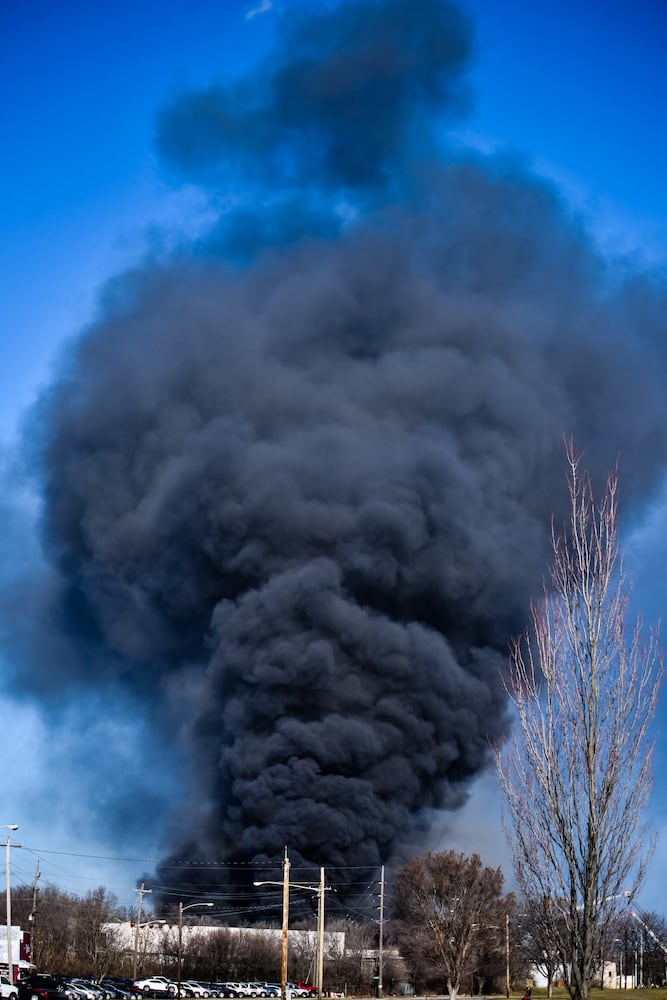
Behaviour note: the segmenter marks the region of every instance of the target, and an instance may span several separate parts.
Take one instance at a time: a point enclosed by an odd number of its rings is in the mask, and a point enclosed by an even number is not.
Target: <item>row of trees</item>
[[[523,988],[536,971],[548,981],[550,997],[554,983],[567,983],[569,970],[564,966],[559,940],[564,938],[568,919],[565,901],[553,898],[531,899],[502,894],[503,877],[501,870],[484,867],[478,855],[467,857],[454,851],[414,859],[396,874],[393,895],[393,911],[400,950],[410,972],[410,980],[420,991],[474,994],[508,992]],[[667,923],[658,914],[638,914],[624,895],[615,912],[601,928],[599,949],[592,962],[591,986],[617,985],[616,976],[627,977],[642,986],[664,986],[667,981]],[[552,927],[560,920],[561,939],[552,937]]]
[[[81,897],[63,891],[53,886],[43,887],[39,893],[39,907],[35,907],[36,895],[32,886],[24,886],[12,891],[13,923],[31,931],[32,962],[41,970],[62,971],[65,975],[92,971],[96,974],[103,972],[107,959],[107,942],[103,929],[104,923],[125,917],[114,897],[101,887]]]

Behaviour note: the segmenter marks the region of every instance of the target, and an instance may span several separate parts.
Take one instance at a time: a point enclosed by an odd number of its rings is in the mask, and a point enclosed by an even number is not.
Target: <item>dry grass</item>
[[[653,989],[642,988],[644,989],[627,989],[623,990],[613,989],[594,989],[590,991],[590,1000],[667,1000],[667,988]],[[538,988],[532,987],[532,1000],[547,1000],[547,988]],[[552,991],[553,1000],[568,1000],[568,995],[566,989],[554,987]],[[517,994],[516,1000],[521,1000],[521,994]]]

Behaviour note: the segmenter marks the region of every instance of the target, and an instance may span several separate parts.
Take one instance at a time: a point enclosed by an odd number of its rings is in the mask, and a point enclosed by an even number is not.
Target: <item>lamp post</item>
[[[12,952],[11,927],[12,925],[11,902],[10,861],[10,847],[11,845],[9,833],[6,839],[6,916],[7,950],[8,976],[10,983],[14,983]],[[15,831],[20,827],[16,824],[9,824],[1,827],[8,830]]]
[[[289,898],[289,887],[315,892],[318,897],[317,930],[317,953],[316,958],[318,999],[322,1000],[323,988],[324,918],[324,893],[332,888],[324,885],[324,868],[320,867],[320,881],[318,885],[293,883],[289,883],[289,861],[287,855],[287,849],[285,849],[284,870],[284,877],[282,882],[264,880],[254,882],[254,886],[271,885],[283,885],[283,914],[282,933],[283,947],[282,952],[281,975],[282,1000],[287,1000],[287,941]]]
[[[179,902],[178,942],[177,980],[177,996],[180,1000],[181,994],[182,968],[182,940],[183,912],[188,909],[196,907],[211,907],[215,904],[211,902],[195,902],[184,906],[183,902]]]
[[[283,878],[282,882],[270,881],[256,881],[252,884],[256,886],[267,885],[282,885],[283,889],[282,920],[281,947],[281,996],[282,1000],[287,1000],[287,946],[288,930],[289,908],[289,873],[290,865],[287,847],[285,847],[283,865]]]
[[[500,925],[486,925],[486,928],[499,931],[504,930],[505,969],[505,992],[507,1000],[509,1000],[510,994],[510,923],[509,912],[505,912],[505,918],[504,927]],[[472,924],[473,928],[480,925]]]

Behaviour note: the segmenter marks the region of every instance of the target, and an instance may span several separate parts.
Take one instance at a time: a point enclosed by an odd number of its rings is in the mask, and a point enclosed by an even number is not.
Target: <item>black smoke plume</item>
[[[365,0],[290,10],[278,19],[275,46],[252,75],[176,99],[159,117],[157,144],[168,170],[207,189],[219,219],[203,239],[110,282],[99,317],[72,344],[61,372],[33,415],[31,442],[44,496],[44,545],[59,580],[50,597],[52,625],[72,639],[80,655],[49,665],[48,684],[123,684],[145,703],[147,720],[173,727],[192,763],[192,784],[174,808],[197,838],[175,826],[171,860],[210,858],[267,863],[289,846],[293,859],[324,866],[375,866],[418,839],[431,810],[458,807],[508,725],[501,675],[509,635],[522,627],[529,597],[541,588],[552,511],[559,517],[564,497],[563,435],[574,434],[594,475],[604,473],[620,455],[625,498],[636,503],[655,485],[667,452],[664,392],[664,288],[603,260],[554,190],[512,159],[452,151],[446,131],[471,106],[466,74],[473,28],[459,8],[445,0]]]

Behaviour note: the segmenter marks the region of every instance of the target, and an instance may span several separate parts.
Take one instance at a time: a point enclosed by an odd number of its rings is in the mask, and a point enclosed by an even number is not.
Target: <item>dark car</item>
[[[70,1000],[70,995],[66,987],[57,977],[42,973],[34,973],[19,979],[16,984],[18,1000]]]
[[[110,995],[118,1000],[133,1000],[139,991],[133,989],[133,982],[124,982],[118,979],[108,977],[101,980],[100,984]]]
[[[140,995],[141,991],[134,985],[134,980],[128,977],[116,976],[107,976],[102,981],[102,985],[112,985],[117,989],[122,991],[127,994],[134,995]]]

